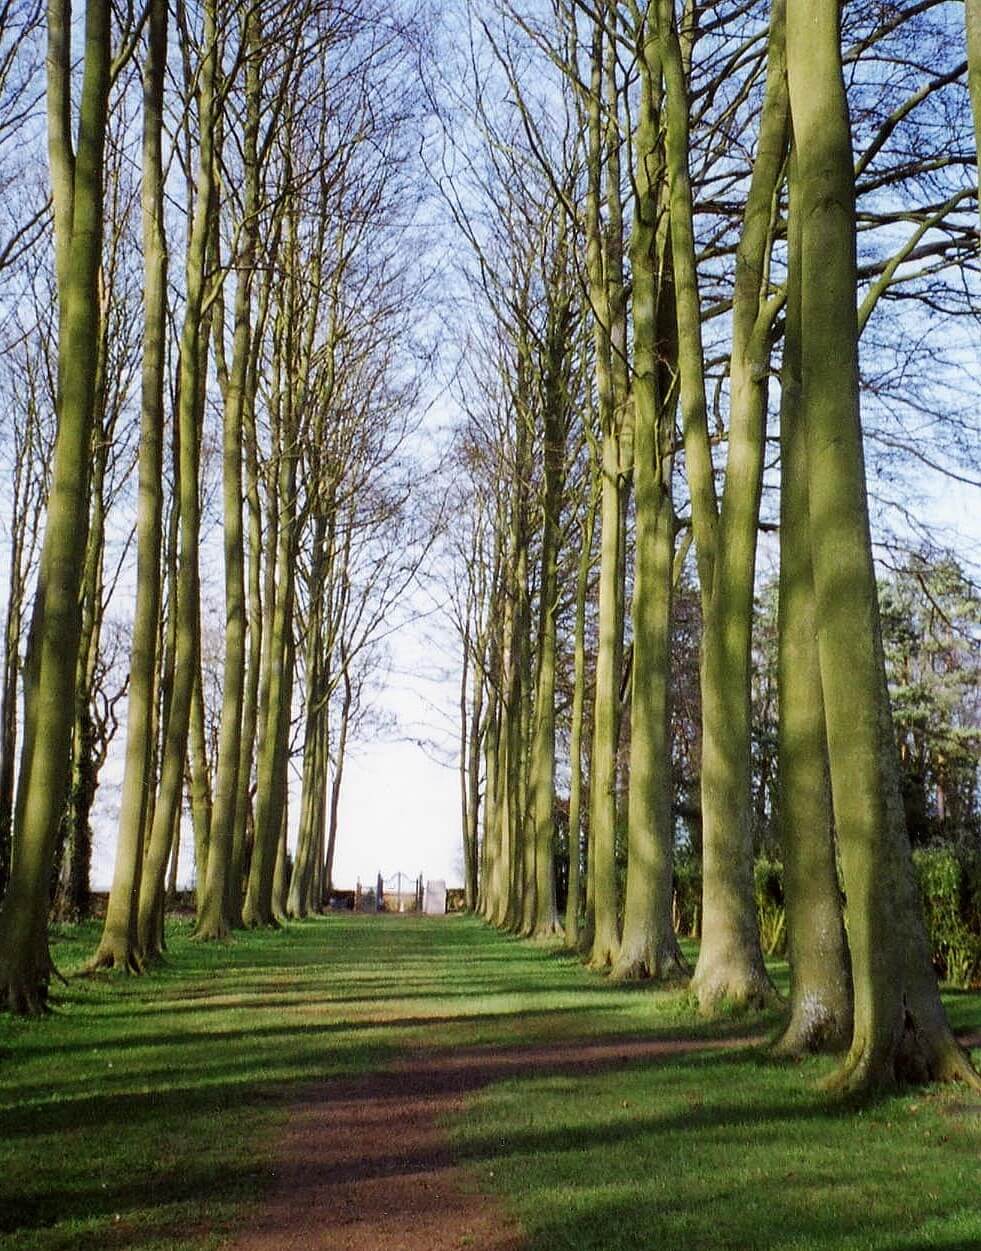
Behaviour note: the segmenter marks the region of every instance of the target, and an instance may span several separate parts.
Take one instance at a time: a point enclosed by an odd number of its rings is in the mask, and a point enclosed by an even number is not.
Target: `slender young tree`
[[[168,40],[168,5],[166,0],[154,0],[149,9],[146,58],[144,65],[142,206],[145,308],[137,526],[137,586],[131,659],[125,766],[115,867],[102,937],[91,962],[92,968],[113,967],[133,972],[138,970],[137,917],[149,798],[152,788],[153,715],[161,593],[161,551],[163,535],[163,473],[164,383],[166,352],[166,291],[168,256],[164,220],[164,189],[162,147],[164,83]]]
[[[218,25],[214,0],[205,3],[199,74],[199,117],[200,135],[195,200],[187,252],[187,295],[181,339],[178,412],[177,416],[179,496],[180,551],[174,605],[175,641],[173,683],[170,691],[158,789],[143,868],[138,917],[138,937],[141,960],[156,958],[162,950],[161,915],[166,869],[179,816],[195,681],[199,666],[200,612],[199,559],[200,513],[200,436],[207,343],[203,317],[207,284],[205,271],[211,231],[212,199],[216,192],[214,146],[217,109]]]

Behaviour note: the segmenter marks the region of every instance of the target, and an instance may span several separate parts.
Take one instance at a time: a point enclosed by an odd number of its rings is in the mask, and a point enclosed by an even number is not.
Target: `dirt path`
[[[275,1149],[270,1170],[274,1181],[250,1229],[228,1244],[228,1251],[453,1251],[518,1251],[525,1244],[520,1228],[493,1197],[479,1191],[471,1174],[455,1164],[443,1125],[448,1114],[464,1109],[469,1097],[491,1082],[524,1073],[543,1075],[586,1074],[699,1050],[742,1047],[754,1040],[745,1038],[700,1042],[644,1038],[615,1039],[512,1048],[476,1048],[414,1052],[387,1070],[306,1089],[293,1107],[285,1133]]]

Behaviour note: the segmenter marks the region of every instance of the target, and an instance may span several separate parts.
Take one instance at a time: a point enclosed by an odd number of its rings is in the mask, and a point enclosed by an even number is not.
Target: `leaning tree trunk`
[[[894,734],[886,684],[868,512],[859,400],[855,192],[849,115],[841,62],[840,7],[836,0],[788,0],[788,72],[795,139],[797,143],[801,230],[801,418],[807,438],[809,517],[819,657],[835,818],[843,872],[854,989],[854,1026],[851,1048],[832,1084],[839,1089],[866,1090],[910,1079],[963,1078],[981,1090],[981,1081],[949,1030],[931,963],[900,798]]]
[[[111,64],[111,6],[104,0],[88,0],[85,18],[85,49],[76,158],[69,133],[71,110],[71,10],[65,0],[50,0],[48,24],[48,79],[49,143],[54,194],[60,322],[58,361],[58,427],[55,441],[50,492],[25,677],[25,734],[21,753],[10,876],[0,913],[0,1004],[20,1013],[37,1012],[45,1006],[51,966],[46,927],[53,856],[68,787],[74,688],[80,631],[79,598],[86,549],[90,450],[96,399],[96,369],[100,328],[98,280],[102,245],[102,179]]]

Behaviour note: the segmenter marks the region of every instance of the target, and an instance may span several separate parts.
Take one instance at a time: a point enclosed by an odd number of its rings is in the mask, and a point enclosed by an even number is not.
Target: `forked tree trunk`
[[[801,227],[801,418],[807,438],[809,513],[819,661],[829,756],[833,806],[840,847],[854,988],[854,1029],[849,1055],[831,1083],[840,1090],[866,1090],[906,1080],[962,1078],[981,1090],[981,1081],[948,1028],[931,962],[900,798],[894,734],[886,684],[869,522],[859,404],[855,191],[849,115],[841,62],[840,7],[836,0],[788,0],[788,71],[798,166]]]

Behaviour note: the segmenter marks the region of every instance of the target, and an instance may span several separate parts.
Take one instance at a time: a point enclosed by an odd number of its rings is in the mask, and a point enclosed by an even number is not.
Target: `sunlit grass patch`
[[[95,1251],[102,1248],[196,1249],[215,1246],[264,1192],[270,1150],[292,1100],[314,1083],[373,1070],[413,1054],[545,1054],[473,1094],[471,1108],[449,1128],[478,1185],[499,1191],[527,1227],[533,1248],[766,1247],[965,1248],[981,1244],[977,1188],[981,1124],[962,1092],[919,1092],[848,1113],[814,1089],[826,1062],[773,1065],[739,1039],[765,1039],[778,1018],[743,1014],[709,1022],[694,1014],[685,992],[609,983],[554,948],[516,942],[465,918],[427,920],[337,915],[215,945],[194,943],[187,922],[170,926],[168,962],[144,977],[75,978],[55,989],[53,1014],[37,1022],[0,1018],[0,1245],[13,1251]],[[90,925],[59,934],[55,954],[62,969],[81,968],[98,935]],[[949,999],[956,1026],[981,1025],[981,997],[961,994]],[[556,1068],[548,1053],[578,1055],[611,1042],[599,1067]],[[637,1059],[628,1042],[662,1039],[674,1049],[662,1057]]]

